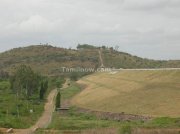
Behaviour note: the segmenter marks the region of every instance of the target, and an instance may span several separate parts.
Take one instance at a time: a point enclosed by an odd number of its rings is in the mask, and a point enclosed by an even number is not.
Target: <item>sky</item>
[[[0,0],[0,52],[11,49],[12,48],[38,44],[43,43],[48,43],[58,47],[75,48],[78,43],[83,44],[90,44],[100,46],[104,45],[114,47],[119,45],[119,51],[127,52],[141,57],[153,59],[180,59],[180,0]]]

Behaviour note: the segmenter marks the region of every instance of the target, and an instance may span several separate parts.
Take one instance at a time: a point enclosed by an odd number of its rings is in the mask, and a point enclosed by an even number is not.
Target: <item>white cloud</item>
[[[19,29],[25,32],[45,32],[51,29],[52,28],[52,24],[46,19],[39,15],[35,15],[30,17],[26,20],[23,20],[19,25]]]
[[[104,0],[40,0],[0,0],[0,17],[1,15],[0,24],[0,41],[1,51],[7,49],[27,44],[33,44],[41,42],[48,42],[56,44],[63,44],[60,46],[74,46],[78,43],[90,43],[100,45],[120,45],[121,51],[126,51],[140,56],[159,59],[163,58],[167,59],[174,58],[179,59],[180,57],[180,34],[180,1],[178,0]],[[168,56],[162,52],[168,52]],[[171,48],[176,48],[175,51]]]
[[[143,0],[125,0],[124,5],[126,7],[129,9],[145,10],[153,9],[154,10],[156,8],[163,8],[167,6],[170,2],[172,0],[145,0],[147,1]]]

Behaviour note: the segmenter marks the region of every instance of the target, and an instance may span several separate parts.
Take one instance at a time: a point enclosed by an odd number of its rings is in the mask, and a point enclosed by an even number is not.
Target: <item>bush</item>
[[[56,108],[60,108],[61,106],[61,95],[59,91],[56,98]]]

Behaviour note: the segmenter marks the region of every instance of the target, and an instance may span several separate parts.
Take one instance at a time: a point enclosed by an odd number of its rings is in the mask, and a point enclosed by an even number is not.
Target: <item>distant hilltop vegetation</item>
[[[180,60],[163,61],[146,59],[135,56],[133,56],[127,53],[121,52],[115,50],[111,47],[104,47],[106,46],[98,47],[86,44],[79,44],[76,49],[68,49],[64,48],[54,47],[50,45],[35,45],[26,47],[16,48],[13,49],[2,53],[0,53],[0,69],[6,71],[11,72],[18,66],[22,64],[28,65],[38,72],[48,75],[57,75],[62,74],[61,67],[72,67],[93,68],[97,68],[101,66],[102,62],[105,67],[112,68],[172,68],[179,68],[180,66]],[[100,57],[100,53],[101,55],[101,60]]]

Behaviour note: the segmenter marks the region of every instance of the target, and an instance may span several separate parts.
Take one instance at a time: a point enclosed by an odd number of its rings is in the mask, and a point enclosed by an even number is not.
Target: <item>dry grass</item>
[[[180,113],[180,108],[179,110],[180,104],[180,71],[173,70],[175,71],[121,71],[115,74],[105,73],[97,73],[93,75],[84,78],[79,81],[79,83],[88,85],[86,89],[79,94],[73,98],[72,103],[80,107],[87,108],[95,110],[113,112],[124,112],[130,114],[145,115],[157,117],[167,116],[172,117],[179,117]]]

